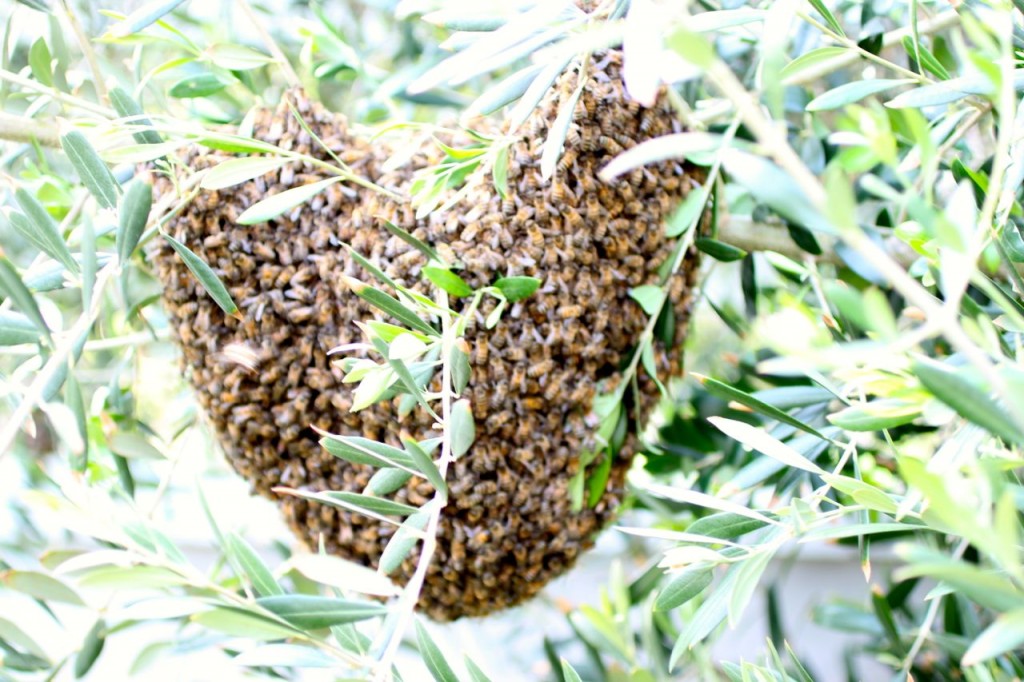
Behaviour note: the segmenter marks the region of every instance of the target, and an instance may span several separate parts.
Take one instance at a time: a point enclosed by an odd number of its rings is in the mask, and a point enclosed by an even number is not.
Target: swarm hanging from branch
[[[364,491],[374,471],[335,458],[320,448],[315,429],[398,444],[402,434],[426,438],[433,420],[418,409],[400,418],[395,400],[352,413],[352,388],[327,351],[361,339],[356,322],[382,317],[348,289],[345,277],[368,277],[342,244],[347,244],[400,283],[422,291],[423,255],[384,229],[380,218],[392,221],[425,242],[450,252],[464,267],[458,273],[475,289],[507,276],[528,275],[543,281],[537,293],[511,306],[494,330],[483,324],[495,301],[485,302],[467,330],[473,372],[467,389],[478,434],[473,447],[448,469],[449,502],[443,513],[436,552],[421,595],[420,608],[439,620],[481,615],[522,602],[570,567],[616,510],[636,442],[629,435],[616,455],[598,455],[587,471],[606,465],[607,483],[577,512],[568,493],[584,452],[594,451],[593,397],[616,386],[648,320],[630,289],[660,283],[660,271],[677,244],[665,236],[664,219],[701,180],[700,171],[672,162],[639,169],[609,184],[598,179],[598,171],[621,150],[647,139],[679,130],[663,101],[648,110],[627,99],[622,88],[620,52],[598,55],[578,93],[578,74],[570,69],[555,84],[509,147],[506,198],[497,193],[490,164],[469,176],[464,196],[451,208],[417,220],[414,207],[359,186],[336,184],[280,218],[250,226],[237,224],[240,213],[269,194],[323,179],[311,165],[289,165],[236,187],[200,194],[167,230],[215,269],[240,308],[241,320],[224,315],[165,243],[152,252],[188,375],[233,467],[260,493],[276,500],[296,535],[315,548],[322,538],[328,552],[374,566],[395,527],[365,516],[271,492],[277,485],[312,491]],[[393,150],[353,134],[343,120],[293,92],[288,97],[305,122],[357,175],[406,196],[416,170],[437,165],[442,155],[429,139],[397,171],[386,167]],[[679,372],[698,259],[693,249],[667,286],[670,303],[661,317],[654,358],[661,379]],[[328,156],[309,136],[286,103],[258,114],[253,137],[322,159]],[[566,98],[578,95],[552,182],[541,178],[542,147]],[[425,504],[433,492],[429,484],[414,477],[387,497],[413,505]],[[639,374],[640,412],[645,414],[658,398],[656,383]],[[189,156],[187,165],[199,171],[230,156],[217,152]],[[393,574],[399,582],[407,581],[417,565],[415,550]],[[236,362],[240,348],[248,361]]]

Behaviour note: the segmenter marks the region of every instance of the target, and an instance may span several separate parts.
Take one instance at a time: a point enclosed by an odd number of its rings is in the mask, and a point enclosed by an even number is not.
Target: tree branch
[[[58,148],[60,147],[60,138],[58,128],[54,123],[0,112],[0,140],[5,140],[19,142],[30,142],[35,141],[44,146]]]

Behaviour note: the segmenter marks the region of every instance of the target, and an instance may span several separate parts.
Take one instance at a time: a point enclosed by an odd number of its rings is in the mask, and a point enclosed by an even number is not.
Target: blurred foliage
[[[995,0],[886,2],[874,0],[658,3],[648,0],[590,2],[592,15],[560,2],[201,3],[166,0],[118,7],[70,0],[20,0],[1,9],[0,84],[4,219],[0,223],[1,464],[13,486],[0,556],[0,651],[0,680],[84,676],[121,633],[160,620],[177,624],[172,638],[151,641],[132,669],[216,649],[254,677],[293,677],[303,668],[334,667],[340,676],[392,675],[376,661],[404,635],[435,680],[502,678],[460,655],[457,642],[433,640],[391,583],[376,573],[328,556],[295,554],[270,567],[243,534],[207,514],[221,558],[211,569],[196,567],[154,518],[177,469],[206,438],[191,401],[166,370],[168,328],[142,248],[197,187],[181,187],[183,199],[153,196],[137,162],[168,170],[184,144],[275,153],[222,130],[296,83],[357,122],[444,121],[503,111],[515,129],[559,73],[603,48],[623,44],[629,93],[645,101],[664,83],[687,131],[629,149],[603,171],[609,177],[660,159],[680,158],[721,171],[702,196],[714,200],[714,230],[698,244],[710,258],[688,348],[688,379],[675,382],[644,434],[645,450],[631,476],[632,498],[619,530],[638,543],[642,570],[624,555],[594,603],[567,610],[568,636],[552,635],[537,654],[554,680],[810,680],[837,672],[808,670],[800,658],[816,644],[788,639],[776,591],[766,593],[770,639],[758,659],[716,660],[709,650],[723,628],[745,620],[770,563],[784,563],[810,543],[837,545],[862,567],[864,590],[816,607],[815,622],[851,634],[847,679],[862,679],[854,659],[867,653],[901,680],[1011,680],[1024,676],[1024,566],[1021,554],[1021,449],[1024,443],[1022,182],[1024,178],[1024,32],[1021,3]],[[234,306],[211,268],[181,246],[182,257],[227,311]],[[436,480],[431,455],[411,446],[383,453]],[[241,182],[266,169],[266,157],[223,169],[206,184]],[[465,447],[473,426],[447,411],[446,447]],[[432,280],[440,291],[463,296],[465,284],[438,259]],[[666,228],[689,238],[703,203],[683,207]],[[264,220],[310,198],[308,192],[259,206],[250,219]],[[15,608],[41,609],[48,629],[24,627]],[[467,159],[501,151],[502,139],[483,138]],[[450,165],[422,178],[425,189],[455,173]],[[475,296],[519,297],[522,282]],[[405,379],[391,364],[374,370],[394,384]],[[367,445],[341,444],[339,453],[365,457]],[[342,180],[357,180],[342,166],[318,162]],[[556,158],[564,140],[553,134],[545,144]],[[411,315],[438,314],[428,298]],[[68,638],[61,622],[88,622]],[[441,365],[458,366],[458,353],[447,352]],[[896,570],[874,570],[895,556]],[[437,350],[459,347],[447,335]]]

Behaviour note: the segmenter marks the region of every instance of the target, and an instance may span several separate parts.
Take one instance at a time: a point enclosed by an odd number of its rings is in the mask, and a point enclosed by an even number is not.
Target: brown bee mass
[[[345,275],[372,281],[341,244],[348,244],[402,284],[422,289],[423,256],[382,228],[378,216],[386,217],[429,244],[447,246],[464,267],[459,273],[475,288],[504,276],[529,275],[543,280],[536,294],[509,307],[494,330],[483,325],[495,301],[485,303],[467,329],[473,375],[466,391],[476,420],[477,441],[447,472],[451,500],[443,511],[438,547],[421,594],[421,608],[438,620],[481,615],[525,601],[572,564],[618,507],[635,442],[631,437],[615,457],[605,493],[594,507],[573,512],[568,487],[593,439],[592,402],[600,387],[615,386],[648,320],[629,292],[633,286],[659,283],[659,271],[676,245],[664,236],[663,220],[700,178],[697,170],[669,161],[604,184],[597,173],[616,153],[640,141],[680,130],[665,103],[647,110],[623,99],[620,53],[611,51],[590,67],[588,81],[566,138],[567,150],[550,184],[541,178],[540,151],[565,93],[576,87],[577,72],[564,73],[510,147],[507,198],[496,193],[490,168],[481,168],[468,179],[469,192],[452,210],[417,221],[413,207],[361,187],[335,184],[309,202],[270,222],[245,227],[234,222],[243,210],[269,195],[323,178],[316,168],[298,163],[235,187],[200,194],[166,229],[217,271],[240,308],[242,320],[225,316],[168,246],[159,243],[151,254],[165,287],[164,300],[183,352],[187,373],[232,465],[258,492],[277,501],[296,534],[314,547],[322,538],[329,552],[373,566],[396,528],[357,514],[272,493],[272,487],[363,492],[374,470],[334,458],[319,447],[314,429],[398,443],[399,432],[428,438],[431,418],[417,410],[399,418],[396,399],[352,414],[352,387],[327,355],[334,346],[363,340],[354,322],[382,316],[346,289]],[[352,133],[344,121],[298,95],[291,95],[306,124],[357,174],[405,196],[415,170],[438,163],[438,151],[428,142],[398,171],[385,167],[391,151]],[[675,340],[667,350],[658,341],[655,356],[660,374],[678,373],[697,265],[693,250],[670,286]],[[284,105],[257,116],[253,137],[319,158],[328,157]],[[395,500],[419,505],[434,493],[429,484],[415,477],[392,494]],[[196,171],[227,159],[227,153],[193,153],[185,162]],[[645,409],[657,399],[655,382],[642,377],[639,383]],[[393,576],[404,583],[415,569],[417,549]]]

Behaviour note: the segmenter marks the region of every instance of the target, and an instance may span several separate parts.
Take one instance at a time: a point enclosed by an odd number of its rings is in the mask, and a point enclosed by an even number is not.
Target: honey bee
[[[521,364],[517,364],[513,370],[509,384],[511,389],[521,393],[525,389],[526,377],[526,370]]]
[[[577,304],[571,304],[573,305],[563,306],[558,310],[559,317],[563,319],[571,319],[581,317],[584,313],[584,306]]]
[[[603,135],[599,137],[598,142],[602,149],[603,149],[610,154],[614,154],[616,155],[620,153],[624,150],[622,145],[612,137]]]
[[[528,368],[527,372],[529,376],[534,378],[548,374],[555,369],[556,365],[555,361],[549,358],[533,364]]]
[[[575,231],[581,230],[584,226],[584,222],[582,216],[573,208],[568,208],[565,214],[569,229]]]

